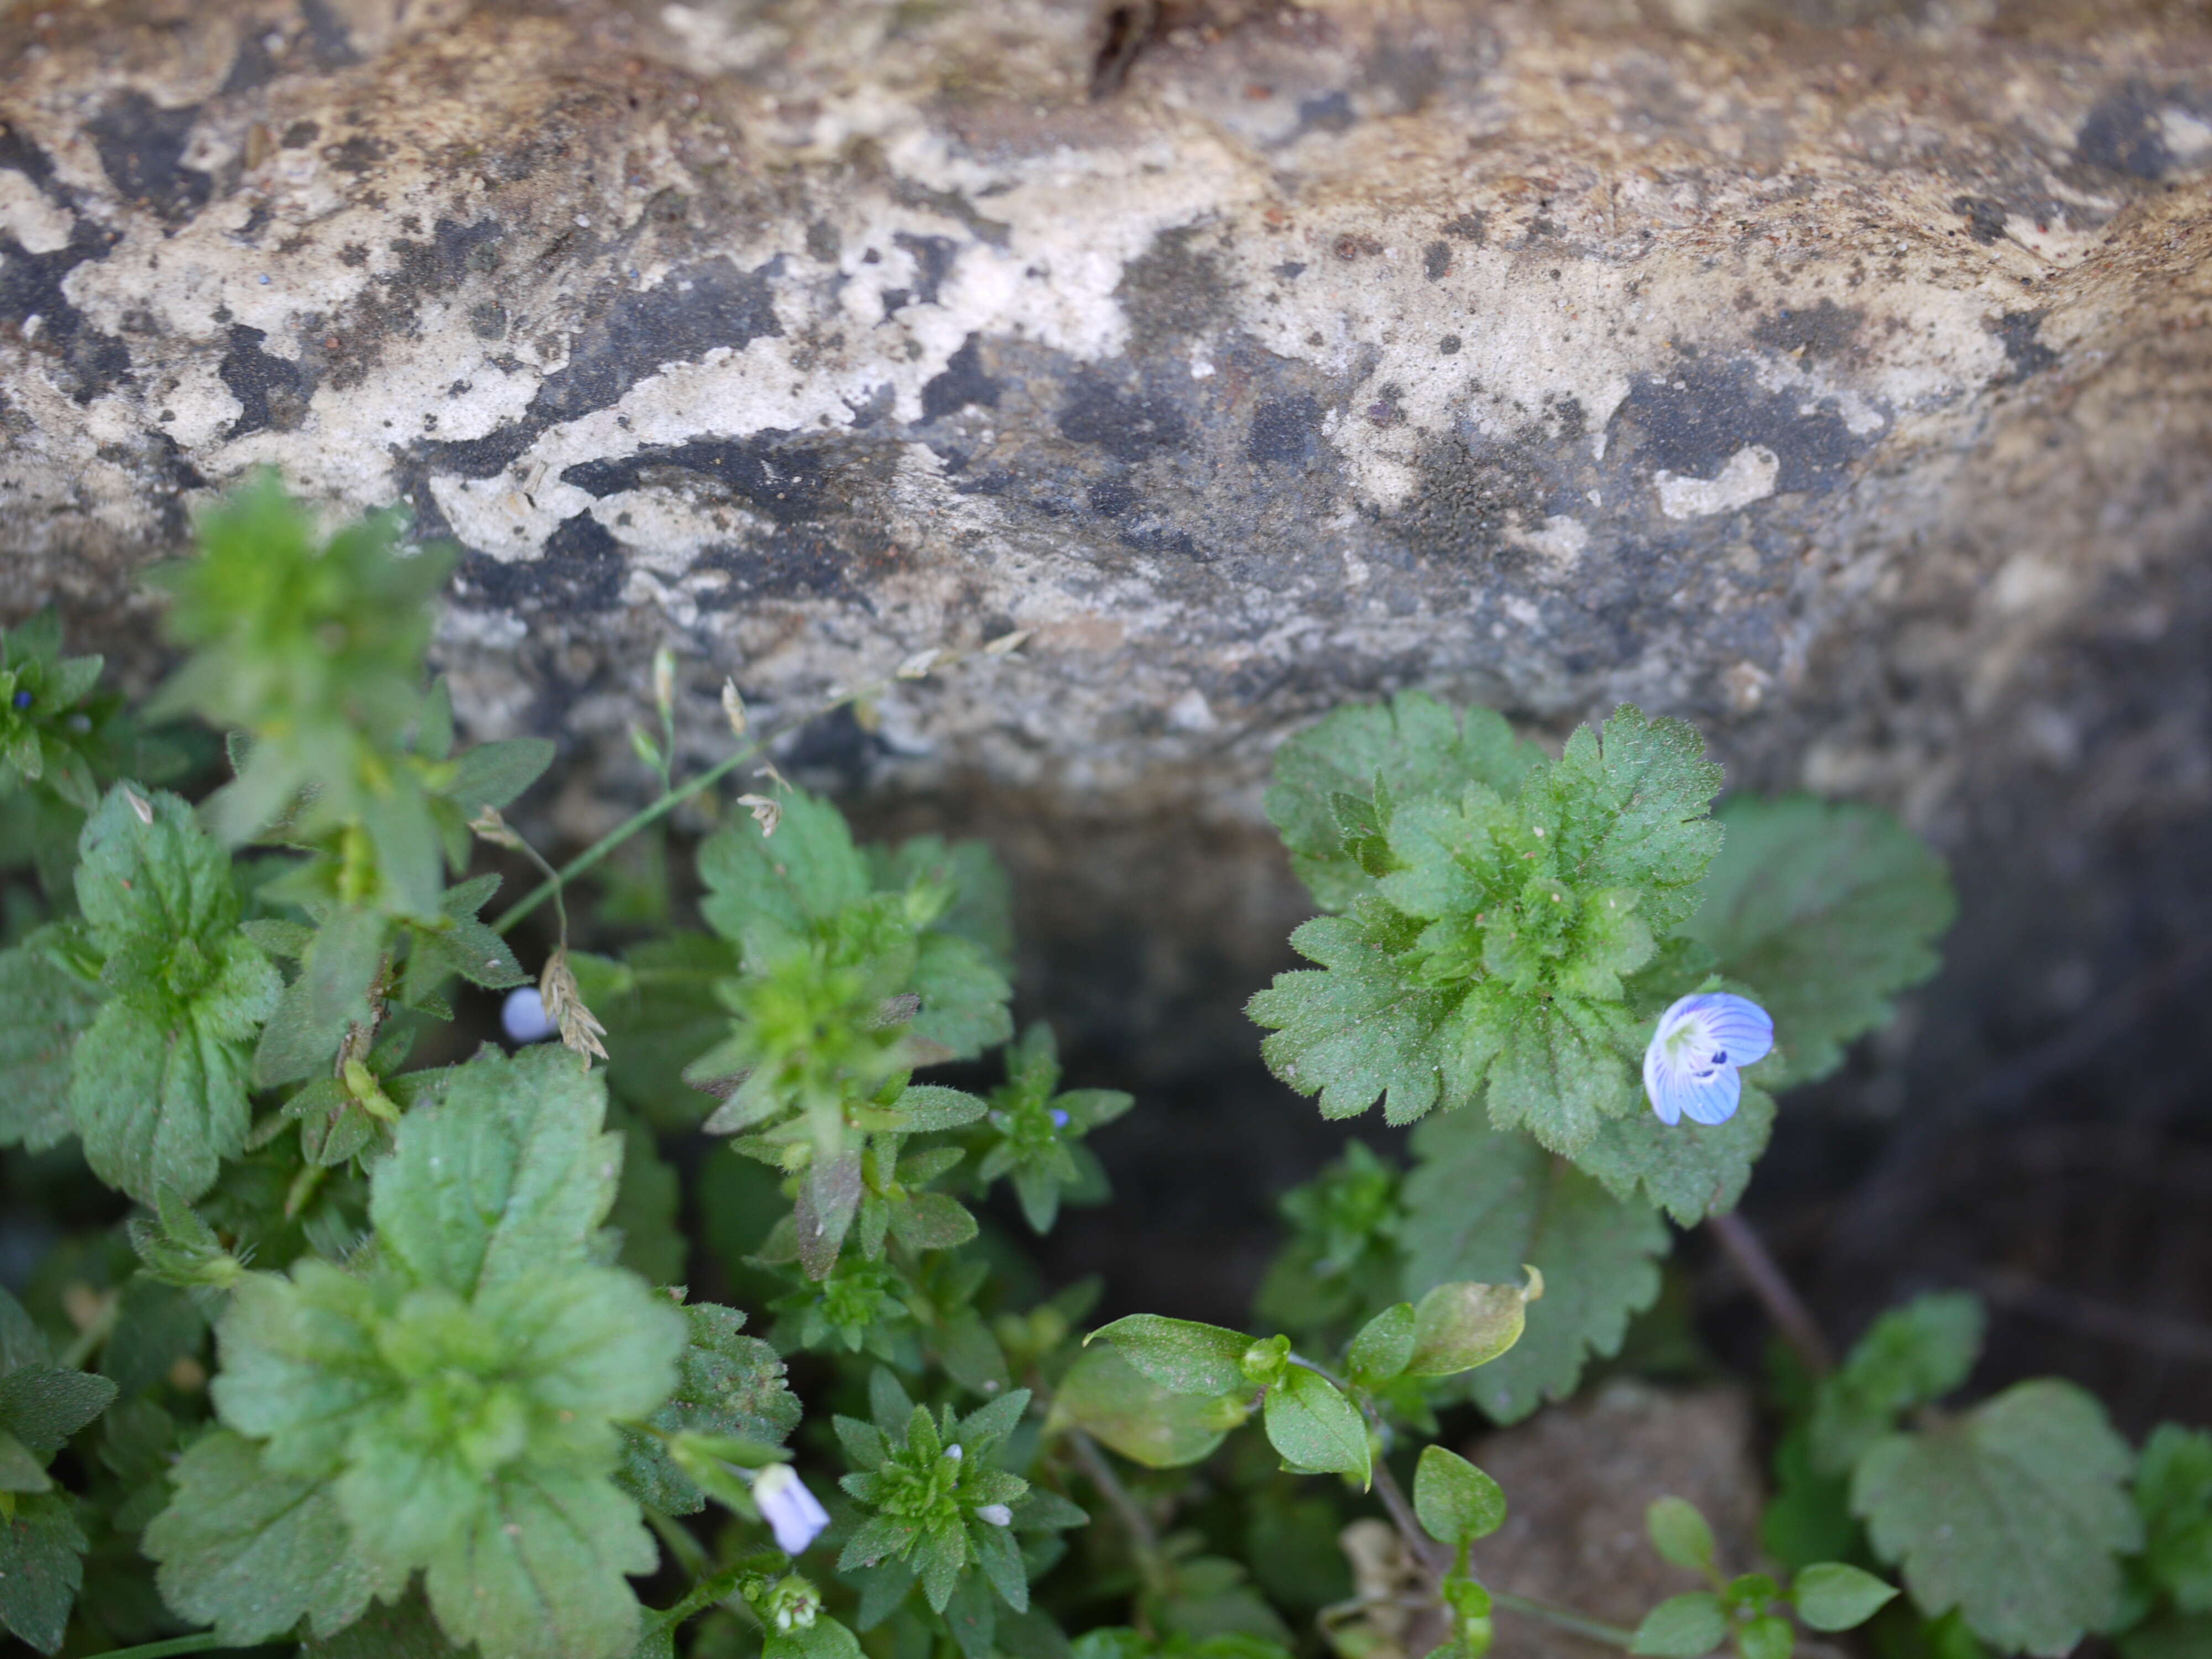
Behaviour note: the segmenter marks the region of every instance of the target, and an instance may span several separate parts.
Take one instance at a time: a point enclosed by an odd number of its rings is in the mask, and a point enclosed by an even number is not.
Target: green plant
[[[1278,1659],[1323,1644],[1362,1659],[1380,1601],[1432,1631],[1436,1659],[1476,1659],[1506,1609],[1641,1654],[1783,1659],[1799,1638],[1884,1619],[1940,1640],[2057,1653],[2090,1628],[2119,1633],[2129,1659],[2172,1659],[2212,1617],[2212,1441],[2167,1428],[2136,1455],[2081,1394],[2039,1382],[1952,1413],[1980,1340],[1973,1304],[1933,1297],[1886,1316],[1838,1369],[1797,1389],[1765,1542],[1785,1573],[1723,1572],[1704,1519],[1672,1500],[1649,1517],[1660,1556],[1702,1580],[1627,1630],[1519,1597],[1483,1568],[1509,1496],[1447,1443],[1472,1407],[1508,1423],[1568,1395],[1656,1296],[1671,1231],[1731,1211],[1768,1139],[1778,1091],[1824,1073],[1932,964],[1951,902],[1941,866],[1881,813],[1804,799],[1711,801],[1720,779],[1689,726],[1625,707],[1550,757],[1486,710],[1455,712],[1419,694],[1335,714],[1284,745],[1267,805],[1323,914],[1293,938],[1314,963],[1254,999],[1270,1064],[1328,1113],[1419,1121],[1407,1170],[1361,1146],[1284,1203],[1291,1234],[1246,1330],[1140,1314],[1094,1325],[1095,1285],[1047,1291],[988,1206],[998,1189],[1035,1234],[1111,1195],[1090,1142],[1135,1104],[1115,1090],[1066,1086],[1050,1030],[1013,1033],[1006,885],[985,848],[931,839],[863,848],[836,810],[777,776],[734,685],[720,699],[729,755],[679,781],[673,656],[654,658],[656,800],[556,872],[501,814],[553,762],[550,743],[459,744],[447,690],[425,668],[444,561],[383,517],[327,539],[265,478],[204,519],[201,556],[163,574],[183,664],[146,718],[204,721],[146,738],[45,618],[0,641],[0,827],[15,872],[0,970],[0,1142],[115,1192],[118,1221],[64,1238],[17,1298],[0,1292],[0,1623],[41,1651],[174,1653],[287,1642],[315,1659],[765,1655],[765,1659]],[[684,809],[699,828],[697,927],[633,873],[618,908],[653,935],[600,954],[568,938],[568,899],[618,846]],[[535,994],[559,1043],[465,1053],[453,986],[527,987],[510,933],[551,900]],[[1379,1508],[1408,1567],[1391,1595],[1351,1595],[1338,1532]],[[1020,636],[908,658],[892,679],[992,668]],[[998,1048],[1006,1080],[981,1096],[916,1076]],[[503,853],[545,878],[490,921]],[[714,786],[748,764],[770,781],[725,818]],[[714,1150],[691,1172],[663,1158],[659,1137],[702,1135]],[[746,1309],[692,1297],[687,1257],[707,1268]],[[676,1226],[687,1178],[703,1237]]]

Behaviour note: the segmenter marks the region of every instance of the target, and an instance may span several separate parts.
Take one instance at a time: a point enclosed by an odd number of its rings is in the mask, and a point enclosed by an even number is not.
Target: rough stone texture
[[[931,646],[1031,629],[1026,653],[897,688],[872,732],[848,720],[808,740],[819,775],[930,792],[967,823],[1055,813],[1032,875],[1070,871],[1086,823],[1251,822],[1272,744],[1331,702],[1416,682],[1495,702],[1546,735],[1626,696],[1706,721],[1735,781],[1881,798],[1960,855],[1969,884],[1960,1009],[2011,1033],[2059,1017],[2202,909],[2212,632],[2212,33],[2199,7],[2071,0],[2012,5],[1847,0],[1158,5],[451,0],[63,0],[0,12],[0,605],[62,599],[81,635],[148,667],[132,572],[178,544],[194,500],[266,462],[334,512],[398,501],[465,550],[441,648],[477,732],[550,731],[592,759],[556,819],[588,832],[640,777],[622,742],[656,642],[688,653],[690,742],[711,749],[725,672],[770,716]],[[1255,966],[1282,945],[1231,933],[1218,950]]]
[[[1661,1600],[1703,1587],[1695,1575],[1661,1561],[1650,1547],[1643,1517],[1652,1501],[1670,1494],[1695,1503],[1713,1525],[1720,1567],[1730,1574],[1759,1570],[1758,1524],[1764,1494],[1754,1454],[1749,1401],[1735,1389],[1712,1389],[1678,1394],[1617,1382],[1588,1399],[1484,1440],[1468,1453],[1506,1491],[1510,1512],[1504,1528],[1476,1547],[1472,1570],[1488,1584],[1631,1629]],[[1594,1659],[1611,1650],[1528,1617],[1501,1610],[1497,1615],[1498,1651],[1517,1659]]]

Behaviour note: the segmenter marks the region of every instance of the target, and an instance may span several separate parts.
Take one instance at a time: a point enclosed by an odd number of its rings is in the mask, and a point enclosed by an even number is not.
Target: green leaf
[[[959,1090],[937,1085],[916,1085],[905,1088],[894,1103],[893,1109],[902,1115],[900,1133],[920,1133],[959,1127],[981,1118],[989,1109],[984,1099]]]
[[[1012,1036],[1012,1022],[1006,1005],[1012,994],[1012,985],[982,946],[969,939],[933,929],[920,938],[911,987],[922,1003],[911,1027],[916,1036],[949,1049],[955,1057],[971,1058]]]
[[[369,995],[383,962],[388,929],[386,916],[373,909],[339,906],[323,919],[303,957],[300,976],[285,990],[281,1005],[263,1034],[254,1060],[254,1080],[263,1086],[273,1086],[326,1071],[348,1025],[368,1022]]]
[[[698,870],[708,890],[700,912],[721,937],[743,943],[755,938],[763,922],[787,934],[804,934],[810,922],[827,920],[867,895],[872,886],[866,862],[855,848],[843,817],[833,805],[794,790],[782,797],[782,817],[772,839],[750,819],[733,820],[701,845]]]
[[[1322,1115],[1334,1120],[1358,1115],[1383,1097],[1388,1122],[1411,1123],[1440,1104],[1448,1109],[1468,1103],[1478,1079],[1461,1076],[1445,1047],[1446,1028],[1463,996],[1415,978],[1408,955],[1421,926],[1376,900],[1359,900],[1346,915],[1318,918],[1303,924],[1291,936],[1291,946],[1323,969],[1284,972],[1248,1002],[1249,1017],[1273,1033],[1263,1041],[1262,1052],[1274,1075],[1303,1095],[1319,1095]]]
[[[146,1528],[143,1547],[160,1566],[158,1579],[165,1601],[184,1619],[211,1626],[223,1645],[246,1647],[286,1636],[307,1619],[318,1636],[329,1637],[362,1614],[374,1594],[391,1597],[404,1586],[404,1576],[380,1578],[356,1554],[328,1480],[283,1474],[265,1468],[260,1446],[239,1434],[217,1428],[192,1444],[170,1474],[175,1496]]]
[[[0,1428],[0,1493],[35,1493],[52,1490],[53,1483],[46,1474],[41,1460],[33,1455],[12,1433]]]
[[[1413,1491],[1414,1510],[1423,1528],[1438,1541],[1458,1548],[1497,1531],[1507,1516],[1506,1498],[1495,1480],[1477,1466],[1443,1447],[1432,1444],[1424,1449],[1417,1465]]]
[[[1670,1495],[1654,1501],[1646,1510],[1646,1526],[1654,1547],[1662,1559],[1673,1565],[1703,1573],[1714,1570],[1716,1540],[1703,1513],[1687,1501]]]
[[[1646,1108],[1600,1123],[1593,1141],[1573,1154],[1577,1166],[1595,1177],[1617,1199],[1631,1199],[1641,1187],[1643,1197],[1686,1227],[1734,1209],[1748,1183],[1753,1166],[1768,1143],[1777,1110],[1771,1096],[1748,1080],[1743,1085],[1737,1112],[1724,1124],[1707,1126],[1686,1121],[1669,1127]]]
[[[684,1308],[689,1334],[673,1393],[648,1421],[660,1435],[688,1433],[734,1437],[768,1445],[780,1445],[798,1425],[801,1413],[799,1402],[785,1382],[786,1365],[769,1343],[741,1334],[744,1319],[736,1310],[702,1303]],[[625,1429],[622,1485],[642,1503],[667,1514],[692,1514],[704,1507],[705,1495],[669,1458],[659,1437]]]
[[[1549,1399],[1564,1399],[1573,1391],[1588,1356],[1614,1353],[1626,1334],[1629,1315],[1652,1304],[1661,1284],[1655,1259],[1668,1248],[1664,1223],[1645,1206],[1612,1200],[1595,1182],[1520,1136],[1494,1133],[1474,1112],[1442,1116],[1421,1126],[1413,1139],[1419,1163],[1404,1184],[1405,1218],[1399,1238],[1406,1255],[1403,1290],[1417,1297],[1449,1280],[1510,1283],[1528,1263],[1544,1273],[1545,1295],[1527,1309],[1525,1333],[1509,1352],[1467,1376],[1465,1392],[1499,1422],[1518,1421]]]
[[[1347,1350],[1346,1363],[1353,1379],[1364,1384],[1374,1385],[1403,1375],[1415,1353],[1417,1323],[1415,1310],[1411,1303],[1398,1303],[1377,1314],[1356,1334]]]
[[[490,742],[475,745],[459,756],[454,782],[444,792],[465,818],[473,818],[483,807],[503,808],[538,779],[552,763],[557,750],[550,740],[532,738]]]
[[[1491,1363],[1516,1346],[1524,1331],[1529,1293],[1520,1285],[1449,1281],[1427,1291],[1414,1310],[1413,1347],[1403,1370],[1417,1378],[1455,1375]]]
[[[39,1650],[51,1654],[60,1650],[72,1606],[83,1580],[82,1556],[89,1546],[72,1514],[72,1500],[64,1493],[27,1494],[15,1501],[13,1514],[0,1523],[0,1625]]]
[[[1775,1088],[1812,1080],[1835,1070],[1850,1040],[1888,1022],[1893,995],[1931,976],[1940,963],[1933,942],[1948,927],[1956,907],[1942,860],[1884,811],[1863,805],[1825,803],[1802,795],[1772,800],[1738,796],[1718,812],[1728,839],[1705,877],[1703,904],[1682,930],[1713,950],[1720,973],[1752,986],[1774,1020],[1782,1060]]]
[[[2200,1659],[2212,1650],[2212,1617],[2160,1617],[2121,1638],[2118,1648],[2124,1659]]]
[[[117,1396],[117,1385],[106,1377],[64,1367],[35,1365],[13,1370],[0,1379],[0,1429],[12,1435],[31,1455],[43,1462],[52,1458],[74,1434],[100,1414]]]
[[[1796,1575],[1790,1595],[1802,1622],[1818,1632],[1838,1632],[1851,1629],[1865,1622],[1898,1595],[1898,1590],[1871,1574],[1846,1563],[1824,1562],[1808,1566]]]
[[[575,1260],[586,1250],[614,1202],[621,1168],[622,1137],[605,1131],[605,1091],[600,1074],[583,1072],[566,1050],[550,1045],[526,1049],[511,1059],[486,1052],[453,1072],[442,1101],[410,1112],[398,1127],[395,1152],[378,1168],[370,1212],[384,1247],[417,1279],[465,1294],[554,1260]]]
[[[1331,1382],[1295,1364],[1265,1393],[1264,1421],[1268,1439],[1290,1466],[1303,1470],[1357,1474],[1364,1486],[1371,1478],[1371,1453],[1367,1427],[1358,1411]]]
[[[411,1589],[395,1604],[374,1603],[362,1617],[331,1638],[312,1638],[301,1644],[299,1659],[471,1659],[467,1650],[453,1646],[440,1630],[418,1587]],[[674,1659],[670,1649],[666,1659]]]
[[[2133,1460],[2094,1399],[2069,1383],[2043,1379],[2017,1385],[1965,1416],[1917,1434],[1893,1434],[1875,1443],[1857,1462],[1850,1499],[1882,1559],[1901,1563],[1906,1585],[1923,1613],[1932,1617],[1960,1606],[1975,1633],[2000,1648],[2054,1656],[2069,1651],[2087,1631],[2105,1626],[2118,1608],[2121,1581],[2117,1555],[2140,1545],[2142,1524],[2122,1486]]]
[[[1650,717],[1625,703],[1594,733],[1585,726],[1573,734],[1542,784],[1559,810],[1559,852],[1564,876],[1595,888],[1635,887],[1645,895],[1638,909],[1656,934],[1671,930],[1698,907],[1697,886],[1722,844],[1722,830],[1706,815],[1723,779],[1721,767],[1703,759],[1704,740],[1695,728],[1676,719]]]
[[[2134,1482],[2135,1500],[2147,1532],[2146,1565],[2154,1581],[2165,1589],[2184,1613],[2212,1613],[2212,1432],[2164,1423],[2154,1430],[2142,1449]]]
[[[763,1659],[861,1659],[861,1649],[852,1632],[836,1620],[818,1614],[812,1626],[787,1632],[770,1630],[764,1635]]]
[[[1795,1632],[1788,1620],[1778,1616],[1768,1615],[1751,1620],[1736,1632],[1736,1644],[1741,1659],[1789,1659],[1795,1644]]]
[[[1670,1598],[1654,1608],[1636,1630],[1629,1651],[1638,1656],[1654,1656],[1657,1659],[1699,1659],[1719,1646],[1728,1635],[1728,1621],[1718,1597],[1709,1592],[1695,1592]]]
[[[1202,1461],[1219,1445],[1229,1429],[1243,1420],[1246,1410],[1240,1398],[1189,1394],[1168,1389],[1132,1367],[1117,1346],[1103,1345],[1084,1349],[1054,1394],[1048,1432],[1071,1427],[1085,1431],[1129,1460],[1154,1469],[1182,1467]]]
[[[1851,1470],[1867,1447],[1889,1430],[1901,1413],[1939,1400],[1965,1384],[1980,1352],[1984,1318],[1979,1298],[1961,1291],[1925,1294],[1881,1315],[1856,1344],[1842,1366],[1820,1385],[1808,1428],[1815,1467],[1831,1474]]]
[[[1242,1362],[1254,1339],[1224,1328],[1152,1315],[1133,1315],[1115,1321],[1091,1334],[1085,1345],[1103,1339],[1110,1341],[1134,1369],[1172,1393],[1216,1395],[1236,1391],[1248,1385]]]
[[[57,1144],[71,1132],[69,1098],[72,1048],[80,1034],[90,1026],[101,1001],[97,990],[38,947],[38,935],[24,945],[0,953],[0,1146],[21,1145],[35,1152]]]
[[[241,1152],[249,1120],[245,1042],[275,1008],[282,983],[266,957],[236,931],[239,903],[228,858],[199,828],[180,798],[159,791],[149,799],[118,784],[84,826],[76,884],[93,944],[106,955],[101,980],[113,994],[73,1048],[70,1109],[89,1164],[102,1180],[149,1204],[163,1185],[195,1198],[212,1185],[222,1160]]]
[[[1487,708],[1470,708],[1462,718],[1420,691],[1401,693],[1389,704],[1340,708],[1278,750],[1265,806],[1291,854],[1293,868],[1323,908],[1340,911],[1373,890],[1373,877],[1347,849],[1335,799],[1346,795],[1376,813],[1378,779],[1383,797],[1395,803],[1457,796],[1468,782],[1483,783],[1504,796],[1511,794],[1525,775],[1545,762],[1540,749],[1514,738],[1503,719]]]
[[[641,1609],[627,1577],[651,1571],[659,1553],[633,1502],[601,1480],[550,1474],[540,1478],[506,1478],[485,1496],[465,1529],[428,1563],[424,1587],[441,1628],[456,1644],[476,1644],[483,1659],[612,1659],[627,1653],[639,1634]]]

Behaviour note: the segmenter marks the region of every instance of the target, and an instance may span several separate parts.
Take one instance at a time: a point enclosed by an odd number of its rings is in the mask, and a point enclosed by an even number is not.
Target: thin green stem
[[[1495,1605],[1553,1625],[1626,1651],[1633,1643],[1634,1632],[1541,1601],[1492,1589],[1489,1592]]]
[[[166,1656],[178,1656],[230,1649],[234,1645],[222,1640],[212,1631],[106,1651],[94,1659],[166,1659]]]
[[[608,833],[516,902],[494,923],[494,930],[504,935],[548,898],[558,896],[566,885],[590,870],[633,836],[666,816],[678,806],[711,787],[762,751],[759,741],[748,744],[678,787],[667,793]]]
[[[660,1510],[649,1507],[643,1510],[647,1522],[684,1570],[696,1578],[705,1572],[708,1565],[708,1554],[699,1540],[678,1522]]]
[[[654,1624],[664,1629],[672,1629],[693,1615],[726,1599],[751,1569],[742,1564],[727,1567],[699,1580],[678,1602],[652,1615]]]

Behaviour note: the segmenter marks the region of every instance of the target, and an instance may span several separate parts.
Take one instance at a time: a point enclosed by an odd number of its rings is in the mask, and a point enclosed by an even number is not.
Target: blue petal
[[[1734,1066],[1723,1066],[1711,1079],[1701,1081],[1683,1078],[1677,1085],[1681,1111],[1693,1121],[1708,1127],[1727,1122],[1736,1112],[1740,1100],[1741,1079]]]
[[[1656,1038],[1647,1048],[1644,1063],[1644,1081],[1648,1098],[1655,1113],[1665,1125],[1672,1127],[1680,1122],[1681,1104],[1674,1091],[1672,1070],[1662,1056],[1659,1040]]]
[[[1729,994],[1711,994],[1700,1000],[1705,1005],[1699,1011],[1705,1028],[1711,1036],[1713,1046],[1724,1052],[1730,1065],[1747,1066],[1765,1058],[1773,1048],[1773,1024],[1766,1011],[1747,999]]]

